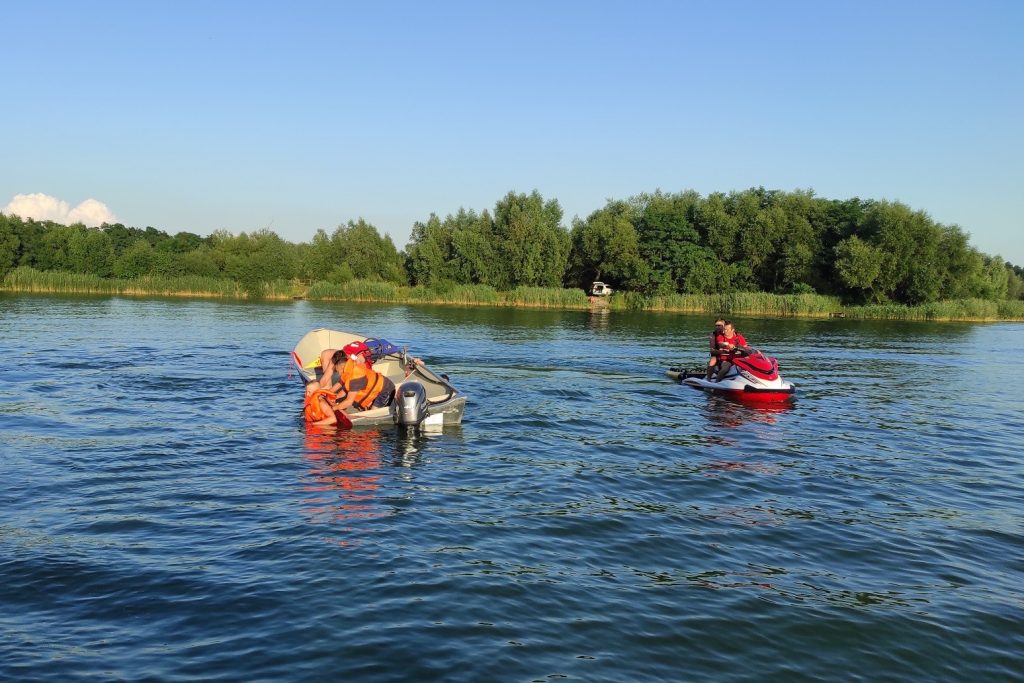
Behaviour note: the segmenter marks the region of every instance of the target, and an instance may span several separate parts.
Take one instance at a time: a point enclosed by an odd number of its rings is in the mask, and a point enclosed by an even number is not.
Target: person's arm
[[[336,393],[334,386],[337,386],[331,383],[332,377],[335,370],[335,365],[332,359],[323,368],[323,373],[319,381],[320,388]]]
[[[343,411],[348,408],[353,404],[354,394],[347,393],[344,399],[340,402],[334,405],[335,410]]]

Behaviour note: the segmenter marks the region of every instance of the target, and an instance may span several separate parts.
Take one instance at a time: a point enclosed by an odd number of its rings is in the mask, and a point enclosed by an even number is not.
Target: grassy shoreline
[[[235,281],[195,276],[173,277],[147,276],[129,280],[103,278],[89,275],[18,268],[8,273],[0,286],[1,292],[45,294],[87,294],[222,299],[342,301],[405,304],[539,308],[578,310],[601,308],[618,311],[641,311],[714,315],[743,315],[780,318],[840,318],[863,320],[944,321],[984,322],[1005,321],[1024,321],[1024,301],[994,301],[971,299],[935,302],[918,306],[894,305],[844,306],[838,298],[813,294],[775,294],[756,292],[739,292],[709,295],[682,294],[648,297],[630,292],[617,294],[593,304],[582,290],[526,287],[500,292],[489,286],[444,284],[435,287],[409,286],[377,281],[354,280],[341,285],[318,281],[309,286],[297,281],[274,281],[247,288]]]

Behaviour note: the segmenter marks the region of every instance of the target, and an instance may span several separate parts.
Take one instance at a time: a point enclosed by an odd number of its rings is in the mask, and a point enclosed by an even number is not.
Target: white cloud
[[[43,221],[52,221],[66,225],[80,222],[88,226],[98,226],[103,223],[117,223],[117,218],[105,204],[91,198],[84,201],[73,208],[66,202],[42,193],[17,194],[4,209],[2,213]]]

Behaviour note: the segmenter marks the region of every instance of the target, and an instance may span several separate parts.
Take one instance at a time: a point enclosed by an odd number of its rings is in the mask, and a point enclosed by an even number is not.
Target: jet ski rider
[[[724,333],[725,319],[720,317],[715,320],[714,324],[714,328],[710,335],[709,342],[710,357],[707,363],[706,380],[710,381],[715,371],[715,367],[719,361],[719,349],[718,345],[719,339]]]
[[[719,354],[719,367],[717,375],[713,381],[719,381],[724,378],[733,365],[732,359],[739,355],[745,355],[751,353],[752,349],[748,347],[745,338],[735,330],[734,324],[726,319],[722,335],[716,337],[716,343]]]

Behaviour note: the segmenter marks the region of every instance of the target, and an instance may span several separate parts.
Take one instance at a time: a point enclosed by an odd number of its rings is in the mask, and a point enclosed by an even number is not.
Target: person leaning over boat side
[[[320,379],[316,381],[321,388],[340,390],[340,375],[346,356],[339,349],[329,348],[322,351],[320,355],[320,365],[322,372]],[[423,365],[423,361],[419,357],[408,356],[409,364],[406,368],[406,377],[410,374],[413,367],[417,365]],[[372,366],[372,357],[368,355],[367,360]]]
[[[338,384],[340,377],[340,367],[336,366],[334,359],[339,355],[340,349],[329,348],[322,351],[320,355],[320,365],[322,372],[320,379],[315,381],[322,389],[330,389]]]
[[[732,359],[738,355],[751,353],[752,350],[748,347],[745,338],[735,330],[733,323],[727,320],[725,323],[724,330],[719,342],[719,348],[720,352],[724,358],[720,363],[720,367],[714,381],[720,381],[727,373],[733,364]]]
[[[717,318],[714,323],[714,327],[710,335],[709,342],[710,357],[707,363],[706,379],[710,380],[714,374],[715,366],[720,362],[719,342],[724,332],[725,321],[724,318]]]
[[[333,367],[341,367],[338,381],[327,388],[344,394],[344,399],[335,404],[335,409],[343,411],[353,406],[360,410],[384,407],[390,404],[394,397],[395,385],[390,379],[372,369],[372,351],[363,343],[355,340],[333,355],[332,362]],[[324,377],[330,382],[332,378],[325,370]],[[346,359],[342,365],[342,359]]]

